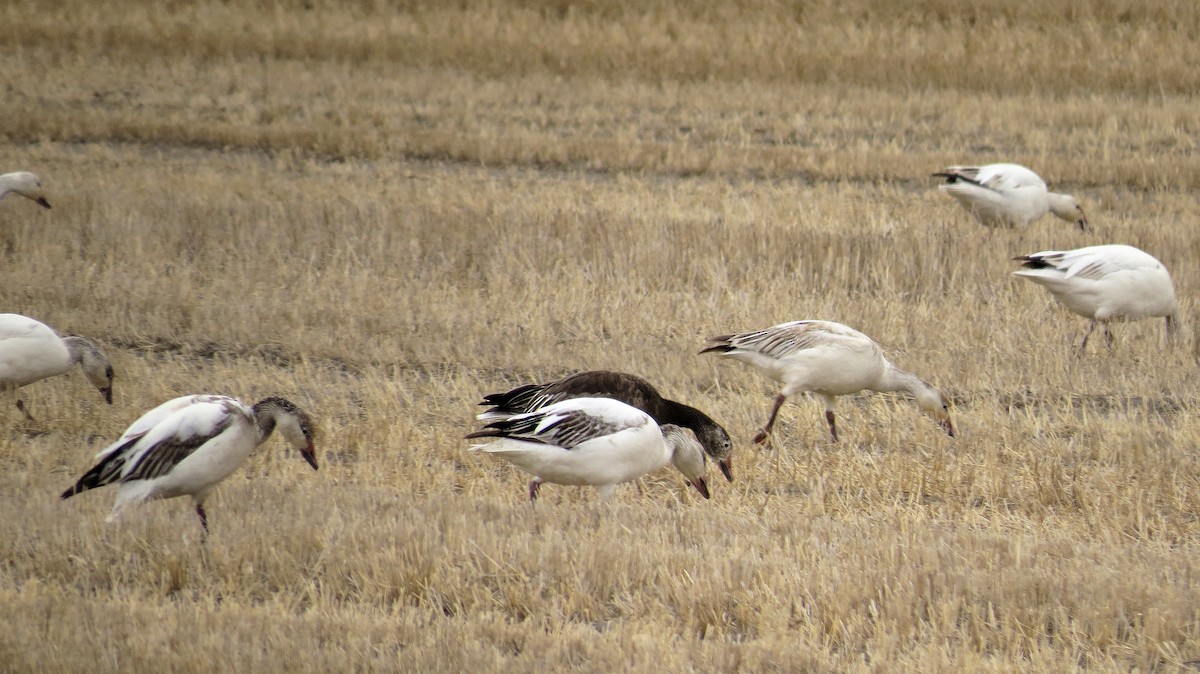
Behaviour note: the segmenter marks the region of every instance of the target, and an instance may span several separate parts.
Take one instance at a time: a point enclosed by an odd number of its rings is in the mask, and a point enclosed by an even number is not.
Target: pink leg
[[[825,415],[832,437],[834,442],[838,442],[839,439],[837,434],[834,411],[827,409]]]
[[[779,394],[775,399],[773,407],[767,423],[764,428],[760,430],[752,440],[757,444],[763,444],[771,432],[778,413],[781,407],[786,400],[786,396]]]
[[[23,400],[18,399],[16,403],[16,407],[21,411],[29,422],[33,422],[34,420],[23,401]]]
[[[529,485],[529,495],[531,503],[536,502],[539,495],[541,480],[536,478],[535,480],[531,481]]]

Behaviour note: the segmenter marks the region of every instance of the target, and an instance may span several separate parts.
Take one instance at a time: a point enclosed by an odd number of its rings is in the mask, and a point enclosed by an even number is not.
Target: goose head
[[[916,392],[916,401],[920,409],[928,415],[934,418],[950,437],[955,437],[956,433],[951,418],[949,404],[945,397],[936,389],[927,385],[924,389]]]
[[[32,173],[26,172],[17,172],[3,175],[6,190],[31,200],[48,209],[52,207],[45,196],[43,185],[39,177]],[[1,195],[4,190],[0,190]]]
[[[703,427],[697,435],[698,440],[707,454],[715,459],[722,473],[728,481],[733,482],[731,455],[733,447],[732,439],[724,428],[714,423],[710,426]]]
[[[1049,201],[1050,210],[1056,217],[1075,224],[1080,231],[1088,231],[1090,226],[1081,205],[1073,196],[1051,193]]]
[[[266,417],[273,420],[274,426],[294,449],[298,450],[306,461],[314,470],[318,469],[315,451],[313,425],[310,417],[292,402],[281,397],[270,397],[261,401],[253,407],[257,417]]]
[[[76,336],[62,338],[65,345],[74,358],[78,360],[85,375],[91,384],[97,388],[107,403],[112,405],[114,371],[108,359],[98,347],[87,339]]]

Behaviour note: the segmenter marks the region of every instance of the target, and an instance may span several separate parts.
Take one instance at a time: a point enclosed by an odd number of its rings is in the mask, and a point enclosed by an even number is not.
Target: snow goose
[[[61,494],[62,500],[84,491],[114,483],[120,484],[116,502],[106,521],[113,521],[127,504],[191,495],[204,532],[208,532],[207,515],[203,503],[212,490],[242,464],[255,448],[266,440],[277,427],[286,439],[316,471],[318,467],[314,452],[312,424],[308,415],[291,402],[281,397],[267,397],[251,407],[234,398],[222,395],[196,394],[170,400],[144,414],[129,427],[118,440],[96,455],[97,463],[72,486]]]
[[[1021,261],[1022,268],[1012,273],[1045,287],[1060,303],[1073,312],[1091,320],[1089,327],[1079,347],[1079,352],[1083,351],[1097,323],[1103,323],[1107,345],[1111,348],[1113,339],[1109,324],[1112,319],[1136,319],[1146,317],[1165,317],[1168,340],[1173,338],[1180,319],[1172,280],[1166,268],[1159,260],[1139,249],[1125,245],[1109,244],[1064,251],[1046,251],[1012,258]]]
[[[759,331],[713,337],[700,353],[711,352],[748,363],[765,375],[784,384],[783,390],[776,398],[767,423],[754,438],[755,443],[764,443],[770,434],[781,406],[789,396],[806,391],[815,393],[824,400],[826,419],[834,441],[838,440],[834,413],[836,397],[866,390],[881,391],[906,391],[913,395],[919,407],[937,420],[951,437],[955,435],[946,400],[939,391],[912,374],[898,369],[885,358],[879,345],[866,335],[839,323],[819,320],[804,320],[785,323]]]
[[[45,196],[41,180],[35,174],[27,172],[14,172],[0,175],[0,200],[9,193],[14,193],[34,201],[46,209],[52,208]]]
[[[616,486],[673,463],[705,499],[710,497],[704,475],[705,453],[691,430],[670,424],[660,427],[646,412],[610,398],[581,397],[559,401],[531,412],[496,419],[479,431],[468,434],[466,438],[499,438],[490,443],[469,448],[498,455],[534,477],[528,486],[531,502],[537,499],[541,483],[597,486],[603,499],[610,498]]]
[[[0,314],[0,390],[15,392],[19,388],[42,379],[63,374],[78,362],[90,382],[99,389],[107,403],[112,404],[113,369],[105,356],[94,343],[82,337],[72,336],[63,338],[43,323],[20,314]],[[16,405],[31,422],[32,418],[23,402],[18,399]]]
[[[1089,224],[1079,203],[1073,196],[1049,192],[1044,181],[1035,173],[1026,167],[1009,163],[998,163],[981,166],[951,166],[931,176],[947,178],[939,189],[957,200],[983,224],[992,227],[1025,227],[1050,212],[1061,219],[1075,223],[1080,230],[1088,230]]]
[[[691,429],[708,455],[716,461],[727,480],[732,481],[731,453],[732,441],[727,431],[702,411],[688,405],[663,397],[649,381],[632,374],[613,371],[587,371],[574,374],[553,382],[521,386],[504,393],[488,394],[480,404],[493,407],[476,417],[483,422],[533,411],[558,401],[580,397],[603,397],[618,400],[646,412],[660,425],[671,424]]]

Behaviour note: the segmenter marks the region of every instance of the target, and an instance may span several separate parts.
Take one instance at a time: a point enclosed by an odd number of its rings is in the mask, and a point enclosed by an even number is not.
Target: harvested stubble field
[[[13,196],[0,203],[1,306],[100,341],[118,370],[114,406],[105,406],[78,371],[25,389],[37,422],[31,427],[8,405],[0,413],[0,669],[7,671],[954,671],[1179,670],[1200,656],[1200,429],[1194,319],[1198,250],[1200,8],[1191,0],[964,3],[957,0],[771,2],[389,3],[79,3],[17,0],[0,6],[3,170],[36,170],[50,187],[50,212]],[[734,436],[736,483],[710,475],[714,498],[704,502],[669,470],[623,487],[609,504],[588,490],[547,485],[536,508],[525,500],[526,476],[500,461],[464,452],[480,394],[596,367],[637,372],[722,422]],[[106,525],[113,489],[56,498],[139,413],[172,396],[204,391],[292,398],[319,418],[317,474],[273,437],[209,502],[213,534],[205,545],[185,499],[147,504]],[[799,318],[841,320],[879,339],[898,363],[940,386],[953,400],[960,438],[950,439],[899,396],[859,396],[843,402],[841,444],[829,443],[818,403],[803,398],[785,406],[770,451],[749,444],[778,388],[738,364],[695,355],[706,336]],[[1008,276],[1018,252],[1124,242],[1156,254],[1174,273],[1186,324],[1184,345],[1165,347],[1159,320],[1117,326],[1117,348],[1071,357],[1084,325],[1036,287]],[[934,189],[928,173],[952,162],[1021,161],[1084,202],[1096,231],[1082,234],[1049,217],[1024,231],[987,231]]]

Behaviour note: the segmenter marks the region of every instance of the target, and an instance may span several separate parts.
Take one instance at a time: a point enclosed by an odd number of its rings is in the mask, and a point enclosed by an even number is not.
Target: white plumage
[[[1103,323],[1107,344],[1111,347],[1113,337],[1108,323],[1115,319],[1136,319],[1146,317],[1165,317],[1168,337],[1173,337],[1179,318],[1173,283],[1165,266],[1153,256],[1133,246],[1110,244],[1065,251],[1046,251],[1012,258],[1022,262],[1022,268],[1012,273],[1043,286],[1061,303],[1073,312],[1091,320],[1088,330],[1078,349],[1082,351],[1097,323]]]
[[[314,469],[318,467],[314,452],[311,422],[308,415],[284,398],[270,396],[251,407],[234,398],[220,395],[196,394],[170,400],[144,414],[127,429],[118,440],[96,455],[96,464],[72,487],[62,493],[61,498],[66,499],[83,491],[114,483],[120,483],[117,499],[108,521],[115,519],[127,504],[191,494],[204,531],[208,530],[204,501],[216,485],[235,471],[258,446],[268,438],[276,427]]]
[[[529,485],[530,500],[536,500],[542,482],[568,485],[588,485],[598,487],[602,498],[610,498],[616,486],[673,463],[706,499],[709,495],[704,475],[705,465],[704,450],[691,430],[668,424],[661,427],[645,412],[614,399],[582,397],[560,401],[534,411],[495,420],[480,431],[469,434],[467,438],[499,438],[492,443],[470,447],[497,455],[536,477]]]
[[[35,174],[27,172],[14,172],[0,175],[0,200],[10,192],[29,199],[48,209],[52,208],[45,196],[41,180]]]
[[[947,179],[938,189],[954,198],[983,224],[992,227],[1025,227],[1050,212],[1061,219],[1074,223],[1080,230],[1087,230],[1089,225],[1082,208],[1073,196],[1050,192],[1041,177],[1026,167],[1009,163],[999,163],[980,166],[952,166],[931,175]]]
[[[89,340],[76,336],[62,338],[53,330],[41,322],[19,314],[0,314],[0,390],[11,391],[40,380],[65,373],[76,363],[80,364],[88,380],[97,387],[108,404],[112,403],[113,369],[104,354]],[[31,420],[31,415],[21,400],[17,400],[17,407]]]
[[[865,390],[882,391],[905,391],[913,395],[919,407],[938,421],[950,436],[954,436],[947,403],[939,391],[912,374],[898,369],[885,358],[879,345],[863,333],[836,322],[816,320],[804,320],[784,323],[759,331],[713,337],[701,353],[712,352],[747,363],[763,374],[784,384],[783,390],[776,398],[767,423],[755,436],[754,443],[764,443],[771,432],[780,408],[788,397],[801,392],[814,392],[824,401],[828,425],[834,441],[838,440],[834,411],[837,397]]]

